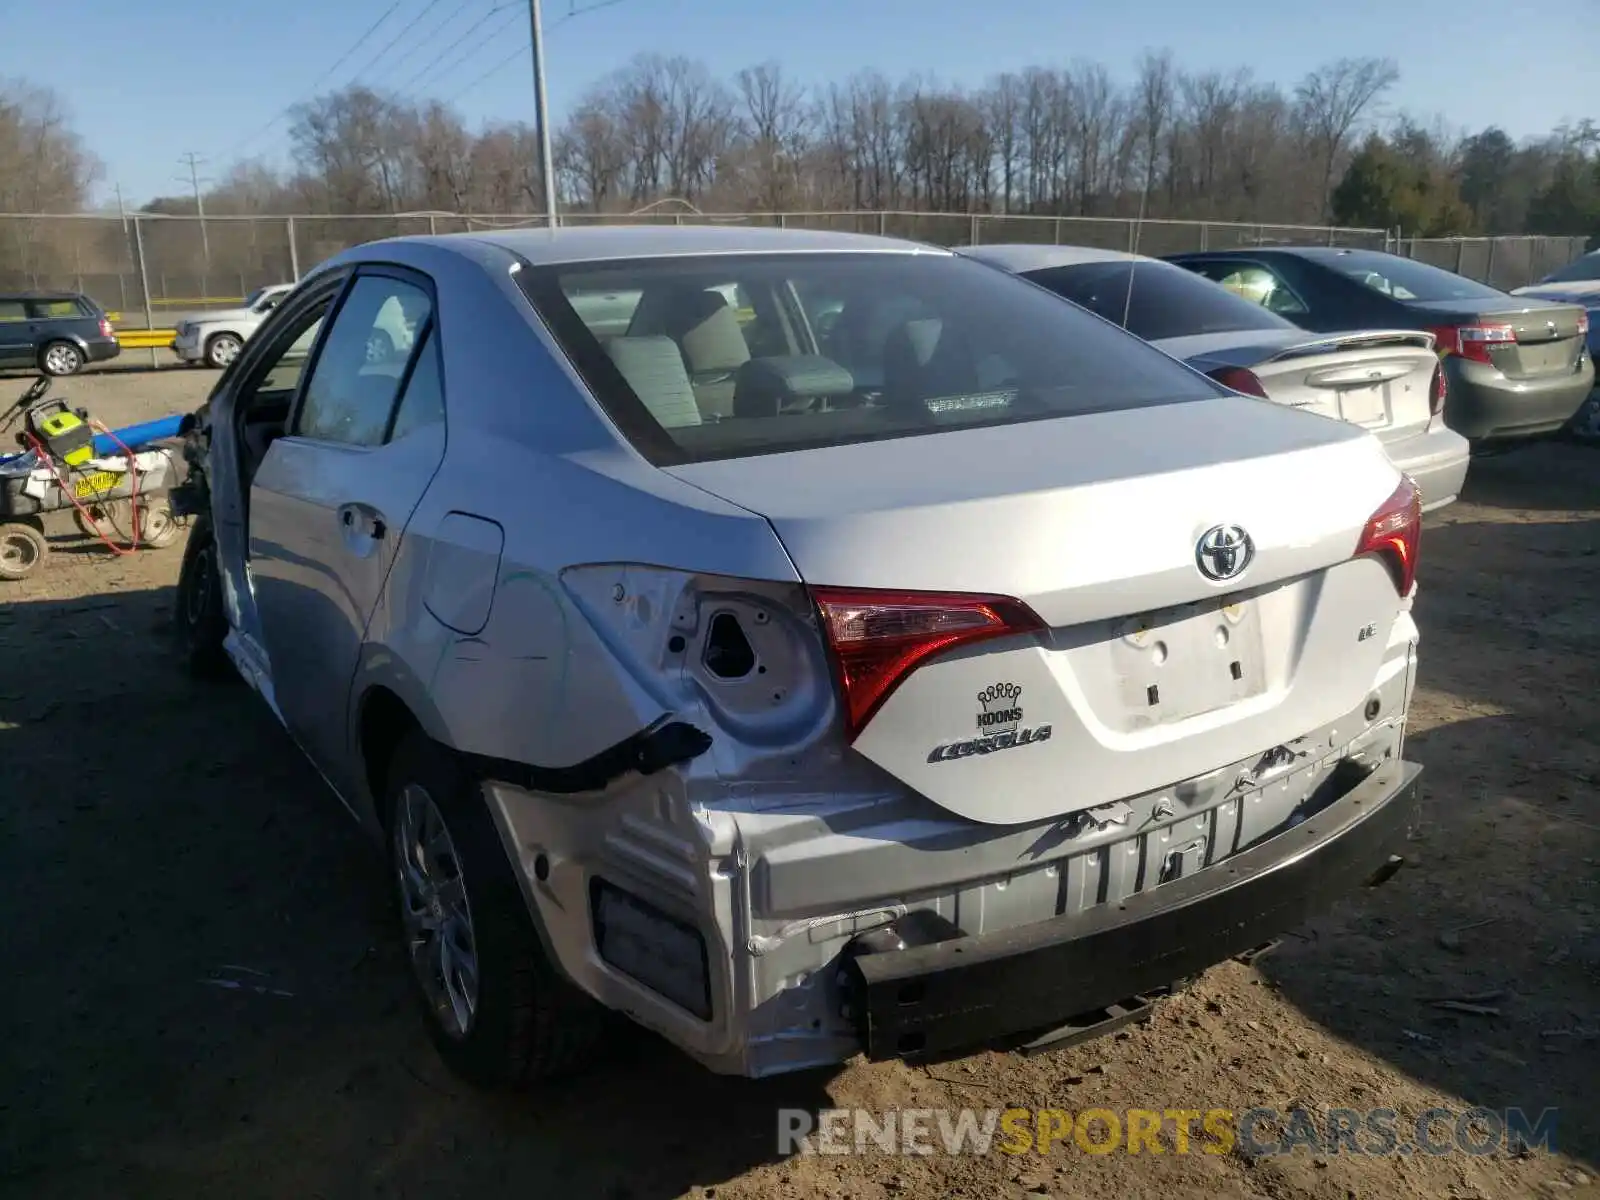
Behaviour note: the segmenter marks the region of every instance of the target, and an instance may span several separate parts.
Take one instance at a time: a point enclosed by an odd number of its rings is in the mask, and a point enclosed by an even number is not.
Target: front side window
[[[302,437],[353,445],[375,445],[383,443],[410,356],[411,340],[407,330],[419,327],[431,312],[432,300],[423,288],[395,277],[372,274],[358,277],[334,317],[306,385],[293,432]]]
[[[531,267],[517,273],[522,288],[607,414],[640,451],[659,464],[771,453],[1217,397],[1220,390],[1147,344],[987,265],[943,253],[729,254]],[[638,297],[624,333],[602,315],[601,297]],[[760,337],[739,336],[758,323]]]
[[[1193,263],[1188,268],[1219,285],[1237,298],[1287,318],[1308,313],[1309,308],[1276,272],[1258,263],[1245,263],[1224,260]]]
[[[1029,273],[1027,278],[1145,339],[1158,340],[1202,334],[1289,329],[1294,326],[1268,309],[1181,267],[1161,262],[1131,262],[1120,260],[1058,266]]]
[[[331,296],[295,319],[289,327],[279,331],[274,345],[267,350],[248,383],[242,388],[240,407],[245,410],[254,407],[260,398],[271,397],[274,403],[282,405],[286,419],[288,402],[295,392],[332,300]]]

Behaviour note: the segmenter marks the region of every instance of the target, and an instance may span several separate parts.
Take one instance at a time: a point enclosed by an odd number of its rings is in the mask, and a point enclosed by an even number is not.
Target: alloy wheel
[[[410,782],[400,791],[393,826],[393,851],[409,960],[432,1013],[442,1029],[453,1038],[464,1038],[472,1029],[479,999],[479,966],[473,921],[460,860],[439,808],[422,785]]]

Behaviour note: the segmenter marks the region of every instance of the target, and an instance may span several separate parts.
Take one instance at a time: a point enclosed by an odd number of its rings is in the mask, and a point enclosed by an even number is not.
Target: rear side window
[[[74,299],[47,299],[28,301],[30,316],[35,319],[54,319],[82,317],[88,315],[85,305]]]
[[[1166,263],[1114,261],[1061,266],[1030,273],[1025,277],[1150,341],[1201,334],[1288,329],[1294,326],[1267,309],[1187,270]]]
[[[1400,301],[1436,302],[1456,300],[1505,299],[1505,293],[1442,269],[1393,255],[1364,252],[1345,252],[1315,259],[1321,264],[1343,274],[1371,290]]]
[[[0,299],[0,323],[24,322],[29,319],[26,307],[23,301],[11,299]]]
[[[1003,272],[953,255],[899,253],[749,254],[556,265],[519,271],[519,283],[605,411],[642,454],[659,465],[796,450],[1210,398],[1221,391],[1154,348]]]

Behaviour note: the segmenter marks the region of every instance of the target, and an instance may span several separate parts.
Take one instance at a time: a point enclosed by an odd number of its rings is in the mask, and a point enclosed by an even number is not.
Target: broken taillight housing
[[[844,709],[847,739],[853,741],[888,697],[921,663],[941,652],[1008,635],[1043,630],[1044,622],[1021,601],[1003,596],[868,589],[813,587],[810,591],[821,617],[823,632],[835,662]]]
[[[1409,476],[1403,476],[1400,484],[1382,506],[1369,518],[1355,552],[1355,557],[1373,553],[1385,560],[1401,596],[1409,595],[1414,585],[1422,520],[1420,491]]]
[[[1258,376],[1248,369],[1236,366],[1225,366],[1207,372],[1210,378],[1234,391],[1259,398],[1267,399],[1268,395]]]

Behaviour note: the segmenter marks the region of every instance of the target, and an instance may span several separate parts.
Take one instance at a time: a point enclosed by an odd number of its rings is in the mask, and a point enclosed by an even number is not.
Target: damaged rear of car
[[[349,805],[391,848],[408,947],[437,1044],[457,1071],[492,1083],[571,1066],[612,1009],[656,1030],[714,1070],[760,1076],[843,1060],[937,1053],[997,1041],[1037,1043],[1280,933],[1334,898],[1392,872],[1408,826],[1419,770],[1401,757],[1418,640],[1412,616],[1420,499],[1374,438],[1350,425],[1233,394],[1132,337],[1024,283],[947,253],[879,239],[684,228],[517,233],[379,243],[334,260],[361,279],[367,254],[427,277],[434,302],[409,355],[436,346],[447,444],[384,440],[367,465],[424,476],[414,491],[339,476],[296,424],[351,300],[340,300],[272,435],[243,450],[248,513],[229,602],[230,651]],[[306,633],[368,590],[354,646]],[[343,532],[306,540],[308,502]],[[326,586],[347,550],[350,586]],[[402,409],[416,362],[397,374]]]

